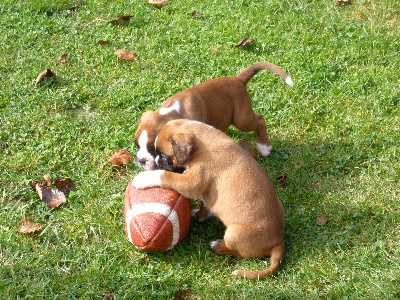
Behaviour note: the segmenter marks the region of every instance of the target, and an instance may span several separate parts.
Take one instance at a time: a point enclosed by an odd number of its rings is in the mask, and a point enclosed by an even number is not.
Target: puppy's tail
[[[265,69],[269,70],[275,73],[281,77],[288,85],[293,86],[293,82],[291,77],[284,72],[280,67],[272,63],[268,62],[260,62],[262,63],[257,63],[248,67],[242,71],[238,74],[235,76],[242,80],[246,85],[250,79],[258,72]]]
[[[270,263],[270,267],[264,270],[251,272],[253,271],[237,270],[236,270],[231,274],[235,275],[250,279],[258,279],[270,276],[274,274],[278,271],[280,267],[281,261],[283,259],[284,253],[284,248],[285,248],[283,243],[281,243],[274,247],[271,251]]]

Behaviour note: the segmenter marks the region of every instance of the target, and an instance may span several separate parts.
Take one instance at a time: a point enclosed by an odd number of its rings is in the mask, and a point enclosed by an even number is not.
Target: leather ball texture
[[[171,249],[181,242],[188,232],[190,224],[191,212],[191,207],[190,200],[184,197],[175,191],[158,187],[143,189],[136,189],[130,182],[126,188],[125,197],[124,215],[125,223],[126,235],[129,241],[136,246],[137,249],[148,252],[155,251],[163,251]]]

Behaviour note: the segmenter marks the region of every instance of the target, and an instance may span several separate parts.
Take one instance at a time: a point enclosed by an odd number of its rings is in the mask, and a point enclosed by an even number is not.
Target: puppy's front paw
[[[200,209],[194,208],[196,209],[192,209],[191,213],[192,217],[194,217],[197,221],[202,222],[211,217],[215,216],[212,212],[203,208],[204,209]]]
[[[272,146],[270,145],[265,144],[261,144],[257,143],[257,149],[260,154],[264,156],[266,156],[270,155],[272,148]]]
[[[144,189],[149,187],[160,186],[161,186],[161,175],[163,174],[164,170],[156,170],[154,171],[145,171],[141,173],[140,173],[132,180],[132,184],[135,188],[140,189]]]

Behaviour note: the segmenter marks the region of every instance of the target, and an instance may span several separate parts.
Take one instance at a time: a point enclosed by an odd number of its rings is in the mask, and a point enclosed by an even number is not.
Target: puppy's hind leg
[[[269,155],[272,149],[272,147],[267,131],[265,121],[262,115],[260,114],[256,114],[257,120],[257,126],[255,130],[256,136],[257,149],[261,155],[265,156]]]
[[[249,132],[254,131],[256,135],[257,150],[260,154],[264,156],[268,156],[271,152],[272,148],[269,137],[267,131],[265,122],[263,116],[260,114],[255,114],[251,107],[252,106],[243,106],[240,114],[237,114],[234,119],[232,124],[238,129],[244,132]]]

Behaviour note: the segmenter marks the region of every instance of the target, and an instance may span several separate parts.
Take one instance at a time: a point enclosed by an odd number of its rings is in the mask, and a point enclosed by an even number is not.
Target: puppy
[[[284,254],[284,228],[285,218],[283,206],[276,196],[271,182],[260,165],[255,161],[247,151],[243,149],[232,139],[222,132],[210,126],[200,122],[180,119],[168,122],[156,137],[155,150],[158,155],[156,161],[161,170],[145,171],[137,175],[132,182],[135,187],[141,189],[156,186],[174,190],[191,199],[198,198],[202,199],[202,204],[199,210],[191,212],[200,222],[211,215],[216,215],[224,224],[226,228],[224,239],[211,242],[211,246],[217,253],[246,258],[261,258],[267,256],[271,257],[270,267],[261,271],[251,272],[243,270],[236,270],[232,274],[255,279],[268,276],[277,272]],[[184,169],[183,173],[171,172],[177,169]]]
[[[142,114],[140,118],[137,130],[135,134],[135,142],[138,148],[136,156],[136,161],[138,165],[143,167],[147,170],[152,170],[156,168],[155,159],[156,155],[154,147],[154,142],[156,137],[163,126],[169,121],[175,119],[188,119],[200,121],[210,125],[224,132],[231,124],[243,132],[255,131],[256,137],[257,149],[261,155],[268,156],[272,148],[266,129],[266,125],[263,116],[254,112],[251,105],[251,99],[249,94],[246,89],[246,84],[255,74],[261,70],[267,69],[279,75],[288,85],[293,85],[292,79],[280,67],[268,62],[263,62],[252,65],[235,76],[229,77],[221,77],[206,81],[170,97],[164,102],[160,108],[155,111],[148,111]]]

